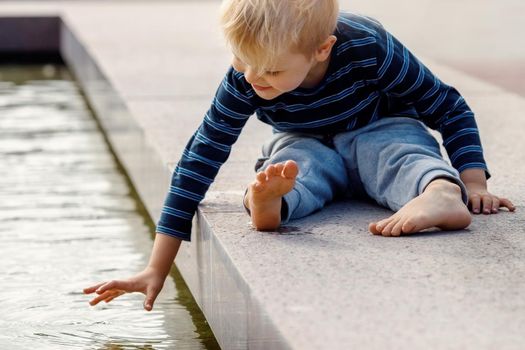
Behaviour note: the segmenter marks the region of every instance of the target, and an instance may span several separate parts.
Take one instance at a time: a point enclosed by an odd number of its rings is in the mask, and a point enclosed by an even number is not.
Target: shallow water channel
[[[117,163],[75,83],[65,68],[53,65],[39,66],[0,66],[0,349],[215,349],[219,346],[176,269],[167,280],[152,312],[143,311],[143,294],[127,294],[107,304],[102,303],[92,308],[88,303],[91,297],[82,294],[82,289],[98,281],[126,277],[140,271],[147,262],[152,242],[153,226]]]

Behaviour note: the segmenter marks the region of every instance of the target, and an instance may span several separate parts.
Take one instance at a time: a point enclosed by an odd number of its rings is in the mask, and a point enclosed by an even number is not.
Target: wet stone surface
[[[94,307],[87,305],[91,297],[82,294],[82,288],[103,280],[128,277],[142,269],[147,262],[152,243],[150,222],[137,211],[138,206],[106,143],[75,84],[64,68],[54,66],[36,67],[18,67],[0,67],[0,279],[0,349],[192,349],[219,348],[210,330],[176,271],[173,278],[168,278],[153,311],[148,313],[142,309],[143,295],[128,294],[108,304],[102,303]]]

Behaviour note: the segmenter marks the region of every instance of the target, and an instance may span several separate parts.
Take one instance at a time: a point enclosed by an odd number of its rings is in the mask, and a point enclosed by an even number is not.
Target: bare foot
[[[443,179],[436,179],[429,184],[422,194],[410,201],[392,216],[378,222],[369,224],[369,230],[373,235],[396,236],[417,232],[428,228],[437,227],[443,230],[456,230],[466,228],[472,221],[470,213],[462,200],[460,187],[453,183]]]
[[[264,172],[257,173],[256,177],[256,181],[249,185],[247,195],[244,200],[251,213],[252,224],[258,230],[273,230],[279,227],[281,222],[281,215],[282,197],[292,189],[295,183],[295,179],[298,173],[298,166],[294,161],[289,160],[284,163],[270,164]]]

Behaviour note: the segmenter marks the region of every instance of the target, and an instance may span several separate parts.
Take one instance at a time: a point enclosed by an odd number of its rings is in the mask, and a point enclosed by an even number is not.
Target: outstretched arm
[[[180,246],[182,240],[190,240],[192,219],[196,210],[223,163],[227,160],[232,146],[237,139],[243,127],[255,109],[252,100],[254,96],[243,76],[231,67],[219,87],[211,106],[199,128],[190,139],[174,171],[171,183],[157,227],[157,232],[149,264],[144,270],[131,278],[99,283],[83,290],[85,294],[97,293],[98,295],[89,304],[95,305],[102,301],[108,302],[127,292],[141,292],[146,295],[144,308],[149,311],[161,289]]]
[[[497,213],[500,207],[505,207],[510,211],[514,211],[515,207],[511,201],[505,198],[499,197],[488,192],[487,187],[487,183],[484,169],[471,168],[463,170],[460,174],[461,179],[467,188],[469,200],[469,205],[473,213],[477,214],[481,213],[486,214]]]
[[[157,233],[155,239],[149,263],[143,271],[134,276],[124,280],[115,280],[103,282],[84,289],[83,292],[87,294],[95,293],[99,295],[90,301],[90,305],[95,305],[102,301],[109,302],[117,297],[126,293],[136,292],[140,292],[146,295],[144,307],[147,311],[151,311],[156,298],[161,290],[180,246],[181,240],[177,238],[163,234]]]

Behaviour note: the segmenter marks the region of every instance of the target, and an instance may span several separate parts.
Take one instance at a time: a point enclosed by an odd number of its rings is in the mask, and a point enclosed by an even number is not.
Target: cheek
[[[301,74],[292,74],[285,76],[281,77],[275,81],[272,85],[275,88],[281,91],[286,92],[291,91],[297,88],[304,81],[305,75]]]
[[[231,64],[235,71],[241,72],[241,74],[244,70],[244,68],[243,66],[238,60],[234,59]]]

